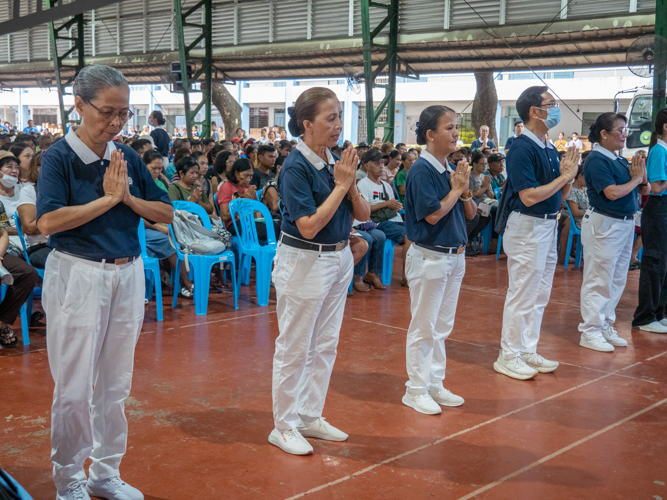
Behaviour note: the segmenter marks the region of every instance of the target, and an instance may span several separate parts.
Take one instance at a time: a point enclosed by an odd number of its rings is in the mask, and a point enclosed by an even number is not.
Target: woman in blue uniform
[[[446,364],[445,340],[452,331],[461,282],[465,272],[465,249],[467,242],[466,219],[473,219],[478,209],[469,188],[469,170],[468,161],[462,160],[450,174],[446,157],[456,150],[456,144],[459,137],[456,112],[444,106],[436,105],[427,108],[421,113],[417,133],[417,143],[426,147],[407,175],[405,205],[407,238],[414,243],[407,252],[405,271],[410,291],[412,317],[407,335],[406,358],[408,376],[407,389],[401,402],[423,414],[441,414],[441,406],[461,406],[463,399],[443,387]]]
[[[581,231],[585,265],[581,294],[581,311],[583,322],[578,326],[581,333],[580,346],[603,352],[613,352],[615,347],[627,347],[627,341],[619,336],[614,326],[616,317],[615,309],[625,288],[635,232],[634,217],[638,209],[638,193],[648,194],[644,160],[637,154],[632,160],[632,164],[615,153],[624,147],[627,136],[627,121],[624,115],[608,112],[600,115],[590,127],[589,140],[596,144],[584,165],[584,174],[590,206],[582,220]]]
[[[639,303],[634,315],[632,327],[653,333],[667,333],[667,317],[665,317],[667,301],[667,195],[667,125],[667,107],[658,112],[649,150],[647,171],[650,184],[650,196],[642,212],[641,221],[643,248],[639,286]]]
[[[124,413],[124,402],[130,392],[135,347],[143,323],[145,280],[137,229],[142,217],[154,223],[171,223],[173,212],[167,192],[158,187],[135,151],[112,141],[132,115],[129,109],[129,87],[123,75],[115,68],[95,64],[81,70],[73,85],[76,109],[82,119],[80,127],[55,144],[44,154],[37,189],[37,224],[41,233],[50,235],[49,244],[53,249],[46,262],[43,291],[43,304],[47,317],[48,358],[55,385],[51,421],[52,462],[58,500],[88,499],[90,494],[107,499],[144,500],[141,492],[119,479],[119,467],[127,444],[127,423]],[[87,481],[83,464],[89,456],[92,460]]]
[[[149,117],[149,121],[154,128],[150,133],[150,135],[153,140],[156,150],[159,151],[162,156],[163,160],[164,169],[166,169],[169,163],[169,149],[171,140],[168,134],[164,128],[166,121],[161,111],[154,110]]]
[[[338,160],[328,149],[336,145],[342,129],[340,104],[334,92],[328,89],[315,87],[307,90],[298,97],[294,107],[289,109],[290,119],[288,126],[291,134],[299,137],[297,146],[285,160],[278,179],[278,189],[282,196],[283,215],[282,232],[276,255],[273,275],[276,291],[279,330],[273,362],[273,413],[275,426],[268,441],[290,454],[301,455],[312,454],[313,448],[304,437],[338,441],[345,441],[348,435],[331,425],[321,416],[334,363],[347,292],[353,273],[353,257],[348,244],[353,219],[369,220],[370,206],[358,193],[355,181],[357,158],[356,151],[350,146]]]

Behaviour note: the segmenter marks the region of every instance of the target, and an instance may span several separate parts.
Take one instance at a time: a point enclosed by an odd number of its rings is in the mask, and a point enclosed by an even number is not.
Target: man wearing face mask
[[[539,373],[553,372],[558,366],[557,362],[545,359],[536,352],[544,309],[549,300],[557,258],[557,231],[561,200],[568,195],[577,170],[578,152],[576,147],[570,147],[560,163],[558,150],[546,139],[546,133],[560,122],[560,105],[548,91],[548,87],[534,86],[524,91],[516,102],[517,111],[525,124],[525,131],[515,139],[507,158],[507,178],[504,196],[509,196],[510,213],[503,238],[503,243],[508,259],[509,285],[504,308],[500,354],[494,365],[495,370],[512,378],[523,380],[531,379]]]

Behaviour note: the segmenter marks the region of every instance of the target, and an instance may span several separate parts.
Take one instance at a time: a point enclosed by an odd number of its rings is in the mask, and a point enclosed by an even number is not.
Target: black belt
[[[539,215],[520,212],[517,211],[519,214],[539,219],[555,220],[559,220],[561,216],[561,214],[560,213]]]
[[[298,249],[311,250],[321,252],[333,252],[343,250],[348,244],[348,240],[344,240],[334,244],[321,244],[310,242],[293,237],[283,232],[281,235],[281,242],[287,245]]]
[[[595,213],[608,217],[620,220],[634,220],[634,215],[630,216],[618,216],[603,212],[593,207],[592,210]]]
[[[100,263],[112,264],[119,265],[123,265],[133,261],[139,258],[139,256],[120,258],[96,258],[78,255],[63,251],[59,250],[57,251],[66,255],[78,258],[83,260]]]
[[[463,254],[465,251],[465,246],[455,247],[447,247],[435,245],[429,245],[418,243],[414,243],[419,247],[445,254]]]

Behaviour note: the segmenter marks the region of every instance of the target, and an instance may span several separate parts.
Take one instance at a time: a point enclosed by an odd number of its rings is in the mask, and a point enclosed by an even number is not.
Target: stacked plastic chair
[[[230,263],[231,267],[232,283],[235,309],[238,309],[238,299],[239,289],[237,285],[234,253],[230,249],[217,255],[188,255],[188,262],[193,272],[195,312],[196,315],[206,315],[208,305],[211,269],[214,264]],[[187,211],[198,216],[206,229],[212,230],[210,217],[200,205],[186,201],[172,201],[174,209]],[[185,260],[184,254],[177,247],[177,263],[174,275],[174,293],[171,307],[176,307],[178,295],[180,288],[180,267]],[[173,240],[176,241],[172,226],[168,225]]]
[[[258,305],[263,306],[268,305],[270,289],[272,263],[276,253],[277,243],[271,213],[265,205],[255,200],[247,199],[236,199],[229,203],[230,213],[237,236],[233,238],[235,248],[239,257],[239,282],[249,284],[251,261],[254,257],[256,264],[256,291],[258,299]],[[267,240],[265,245],[261,245],[258,238],[254,213],[260,212],[265,222],[267,234]]]

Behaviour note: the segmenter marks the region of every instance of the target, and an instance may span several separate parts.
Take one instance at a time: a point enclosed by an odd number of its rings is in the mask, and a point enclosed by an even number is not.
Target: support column
[[[666,107],[666,99],[665,95],[667,80],[665,71],[659,73],[655,71],[653,83],[653,114],[652,112],[653,123],[655,123],[658,111]],[[667,38],[667,0],[656,0],[655,34],[662,37]],[[667,52],[661,43],[662,50],[657,50],[655,54],[656,60],[656,66],[665,68],[667,60]]]
[[[287,125],[288,125],[290,117],[288,112],[288,108],[294,105],[293,90],[294,84],[293,80],[286,80],[285,93],[285,128],[288,140],[296,138],[291,134]]]

